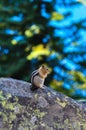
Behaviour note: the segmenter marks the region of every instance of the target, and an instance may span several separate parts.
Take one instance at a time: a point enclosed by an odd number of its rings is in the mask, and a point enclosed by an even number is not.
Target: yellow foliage
[[[78,2],[80,2],[82,4],[86,5],[86,0],[78,0]]]
[[[81,89],[86,89],[86,83],[82,83],[84,84],[77,86]]]
[[[63,15],[57,12],[52,12],[51,16],[51,20],[61,20],[65,17]]]
[[[13,39],[12,41],[11,39],[11,44],[16,45],[17,43],[17,41]]]
[[[26,30],[25,33],[26,36],[28,37],[32,37],[33,35],[33,34],[30,30]]]
[[[30,48],[28,45],[25,49],[26,53],[27,52],[31,49]]]
[[[86,78],[82,72],[76,71],[71,71],[68,73],[74,76],[75,77],[73,77],[76,82],[78,79],[78,81],[86,83]]]
[[[50,52],[49,49],[50,48],[43,48],[45,47],[41,44],[36,46],[35,45],[32,49],[32,52],[26,57],[28,61],[29,60],[30,60],[34,58],[38,58],[39,56],[44,55],[48,56]]]
[[[74,46],[77,46],[79,44],[76,42],[72,42],[73,47]]]
[[[25,30],[25,34],[27,37],[31,37],[35,34],[37,34],[41,31],[40,30],[39,26],[35,25],[32,25],[29,29]]]
[[[40,31],[40,30],[39,26],[33,25],[30,27],[30,30],[36,32],[34,33],[39,33]]]
[[[58,87],[61,87],[63,83],[62,81],[58,81],[54,79],[55,80],[52,80],[51,84],[50,84],[54,90],[55,89]]]

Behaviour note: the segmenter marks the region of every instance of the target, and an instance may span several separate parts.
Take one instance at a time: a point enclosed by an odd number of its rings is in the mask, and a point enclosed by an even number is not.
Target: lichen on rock
[[[81,129],[86,130],[86,109],[84,105],[80,103],[60,93],[56,92],[53,90],[47,87],[45,87],[44,91],[43,89],[39,89],[33,92],[30,89],[30,83],[25,82],[20,80],[17,80],[9,78],[0,78],[0,130],[83,130]]]

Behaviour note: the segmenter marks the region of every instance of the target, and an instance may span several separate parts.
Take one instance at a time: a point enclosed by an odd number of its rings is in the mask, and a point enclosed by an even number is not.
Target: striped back
[[[34,77],[39,74],[39,70],[38,69],[34,71],[33,71],[31,75],[31,83],[33,84]]]

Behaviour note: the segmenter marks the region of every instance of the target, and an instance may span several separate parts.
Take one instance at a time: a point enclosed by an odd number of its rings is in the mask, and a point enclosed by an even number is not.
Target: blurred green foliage
[[[0,3],[0,77],[4,76],[5,77],[11,77],[28,81],[30,81],[30,75],[32,71],[38,68],[41,64],[45,64],[50,67],[51,71],[51,73],[47,79],[46,80],[46,86],[50,86],[58,91],[60,91],[71,97],[76,98],[86,98],[86,77],[84,73],[84,69],[82,69],[86,67],[86,61],[84,60],[78,62],[77,59],[75,62],[75,57],[77,58],[86,54],[86,51],[83,51],[83,47],[77,44],[77,40],[79,37],[77,33],[77,29],[78,30],[85,27],[83,26],[82,25],[82,20],[74,23],[74,22],[69,26],[65,26],[62,28],[65,32],[65,28],[69,30],[70,33],[70,28],[74,27],[73,26],[77,28],[75,32],[72,34],[74,38],[70,37],[71,40],[66,45],[65,40],[68,37],[56,36],[55,35],[56,28],[58,33],[61,28],[58,26],[59,27],[51,26],[49,21],[54,22],[59,22],[59,23],[64,20],[73,15],[69,12],[62,14],[58,11],[55,10],[55,8],[56,2],[60,8],[60,3],[56,0],[54,0],[50,2],[46,0],[18,0],[11,0],[5,1],[7,0],[1,0]],[[78,6],[82,4],[81,2],[68,2],[70,3],[62,2],[66,9],[67,6],[71,7]],[[69,51],[70,52],[65,51],[66,47],[70,46],[70,45],[76,49],[77,50],[78,47],[79,51]]]

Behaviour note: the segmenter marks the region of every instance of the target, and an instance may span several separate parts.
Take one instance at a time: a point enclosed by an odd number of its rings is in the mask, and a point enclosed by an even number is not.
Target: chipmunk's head
[[[41,65],[40,69],[39,67],[39,74],[42,78],[46,78],[49,73],[50,75],[50,71],[48,67],[44,65]]]

